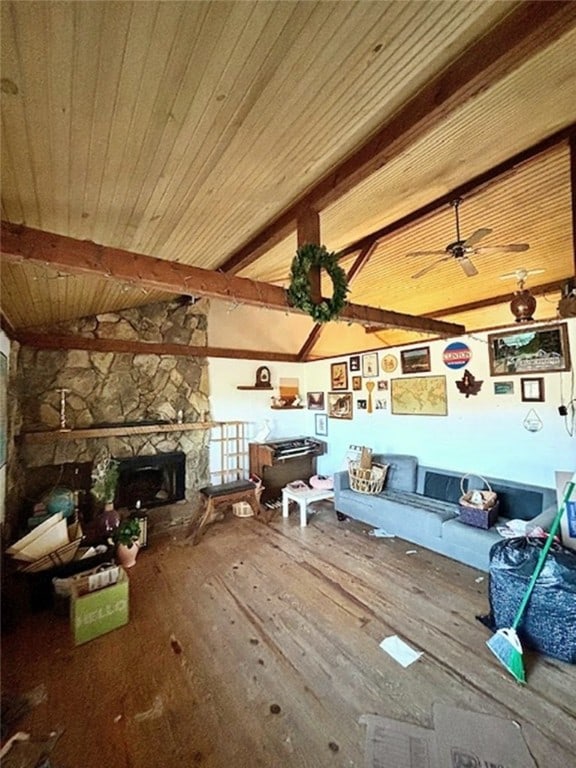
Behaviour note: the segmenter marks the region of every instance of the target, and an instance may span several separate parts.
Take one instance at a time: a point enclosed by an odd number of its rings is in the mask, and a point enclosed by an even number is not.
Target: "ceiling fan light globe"
[[[537,305],[536,300],[529,290],[525,289],[516,292],[510,304],[511,313],[515,316],[515,322],[529,322],[533,321],[533,315]]]

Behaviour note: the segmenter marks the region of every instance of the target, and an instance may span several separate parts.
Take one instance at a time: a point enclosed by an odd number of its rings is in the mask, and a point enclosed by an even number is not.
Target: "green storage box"
[[[91,592],[86,592],[80,584],[73,584],[71,590],[70,611],[72,631],[75,645],[79,645],[111,631],[128,623],[129,617],[129,579],[125,571],[121,567],[117,583]]]

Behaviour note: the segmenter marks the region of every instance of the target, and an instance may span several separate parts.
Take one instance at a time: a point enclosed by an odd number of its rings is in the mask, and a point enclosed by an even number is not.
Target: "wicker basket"
[[[362,468],[359,461],[350,461],[348,469],[350,485],[353,490],[361,493],[372,494],[377,494],[381,492],[383,487],[387,472],[389,466],[383,465],[373,464],[371,468]]]
[[[464,492],[464,480],[472,475],[468,474],[462,477],[460,485],[462,494],[459,500],[460,521],[470,526],[486,529],[492,527],[496,521],[498,514],[499,503],[497,495],[492,489],[490,485],[486,479],[479,475],[473,475],[480,478],[487,488],[483,490],[472,490]]]
[[[238,517],[245,518],[250,517],[254,515],[254,511],[249,503],[244,501],[240,501],[232,505],[233,514]]]

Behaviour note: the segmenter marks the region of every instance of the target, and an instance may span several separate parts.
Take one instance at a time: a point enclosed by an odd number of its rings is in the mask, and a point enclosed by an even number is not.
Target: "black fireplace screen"
[[[116,508],[126,508],[131,509],[140,508],[144,509],[169,504],[185,499],[185,454],[180,452],[173,452],[119,459],[119,479],[115,502]]]

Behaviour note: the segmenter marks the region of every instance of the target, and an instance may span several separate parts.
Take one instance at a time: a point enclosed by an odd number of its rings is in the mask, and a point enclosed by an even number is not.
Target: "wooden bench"
[[[207,525],[213,522],[223,519],[225,512],[222,508],[229,507],[238,502],[247,502],[251,507],[256,517],[260,516],[262,510],[259,501],[262,488],[250,481],[240,480],[218,485],[211,485],[200,489],[200,493],[205,497],[205,507],[198,520],[193,523],[192,528],[188,535],[194,545],[198,543]]]

